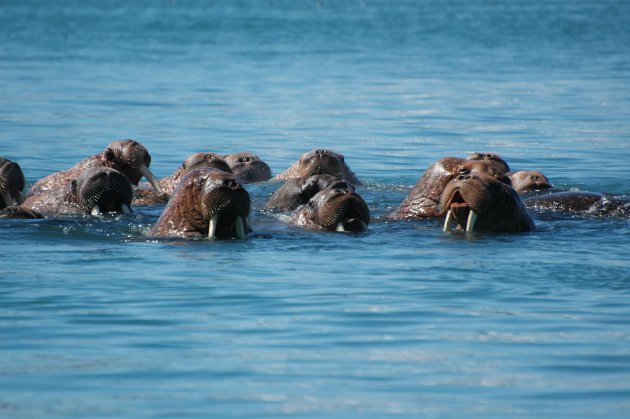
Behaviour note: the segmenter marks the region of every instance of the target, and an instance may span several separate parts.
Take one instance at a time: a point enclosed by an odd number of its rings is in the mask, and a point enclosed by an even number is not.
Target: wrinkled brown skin
[[[28,210],[37,212],[47,216],[69,214],[90,214],[95,205],[99,205],[101,212],[122,212],[122,205],[130,206],[133,194],[132,187],[127,177],[118,171],[108,167],[89,167],[76,180],[68,181],[64,187],[53,190],[45,190],[30,196],[23,202],[22,207]]]
[[[17,206],[13,205],[0,210],[0,219],[39,219],[44,218],[41,214],[35,211],[25,208],[21,206]]]
[[[510,172],[510,168],[507,162],[499,155],[495,153],[484,153],[476,152],[472,153],[468,156],[468,160],[479,160],[488,162],[494,165],[499,172],[503,174]]]
[[[241,152],[239,153],[234,153],[223,156],[235,177],[244,183],[255,183],[269,180],[272,176],[270,167],[267,163],[263,161],[256,155],[249,152]]]
[[[321,149],[316,149],[302,155],[299,160],[283,172],[273,178],[275,180],[287,180],[293,178],[305,177],[318,174],[327,174],[333,176],[339,177],[355,185],[359,185],[360,181],[345,162],[344,156],[331,150]]]
[[[188,157],[175,171],[172,175],[163,178],[159,180],[160,188],[160,192],[152,188],[148,182],[143,182],[134,192],[134,198],[133,202],[134,206],[161,204],[167,203],[174,190],[186,174],[195,169],[202,167],[207,167],[231,173],[233,172],[230,167],[223,157],[217,154],[209,152],[198,152]]]
[[[230,238],[235,236],[232,224],[237,216],[241,217],[245,224],[245,232],[249,231],[246,221],[250,211],[250,198],[247,192],[232,174],[206,167],[200,167],[186,174],[172,194],[171,198],[157,221],[147,234],[150,236],[159,237],[207,238],[210,220],[215,213],[219,213],[219,227],[216,234],[220,238]]]
[[[630,200],[613,195],[589,192],[569,191],[558,192],[535,196],[524,199],[524,203],[527,208],[533,211],[540,212],[552,212],[590,217],[607,217],[630,218]]]
[[[139,170],[142,165],[149,167],[151,162],[151,158],[145,147],[141,144],[133,140],[128,139],[113,142],[100,153],[87,158],[79,162],[69,169],[51,174],[35,183],[31,188],[28,194],[29,196],[42,192],[59,190],[65,187],[69,181],[76,180],[87,169],[93,167],[107,167],[115,169],[125,175],[133,185],[137,185],[142,176]]]
[[[283,211],[288,210],[294,210],[299,206],[305,204],[316,194],[322,190],[327,189],[346,189],[351,191],[355,190],[354,186],[350,183],[338,177],[323,174],[305,177],[289,179],[272,195],[266,206],[266,209]]]
[[[18,205],[22,203],[24,198],[23,198],[22,193],[25,183],[23,172],[18,164],[7,159],[0,157],[0,209],[16,204]]]
[[[468,220],[469,210],[473,210],[478,216],[474,231],[482,231],[502,233],[511,233],[531,231],[535,229],[535,224],[529,215],[518,194],[511,186],[499,181],[495,177],[482,173],[462,175],[449,182],[441,196],[440,207],[442,214],[446,214],[450,208],[460,228],[465,229]]]
[[[297,208],[289,218],[289,222],[296,225],[312,229],[330,231],[336,231],[338,225],[341,223],[348,232],[360,232],[365,230],[370,220],[369,208],[363,199],[356,193],[346,189],[324,189],[316,194],[305,204]]]
[[[517,171],[508,173],[512,186],[519,194],[523,194],[529,192],[546,189],[549,189],[553,187],[545,175],[538,171]]]
[[[439,207],[440,198],[447,184],[456,177],[461,174],[486,173],[509,185],[510,181],[508,177],[504,175],[492,164],[486,161],[462,159],[453,157],[446,157],[432,164],[422,175],[412,190],[398,208],[387,217],[393,219],[416,218],[431,218],[440,217],[442,213]]]

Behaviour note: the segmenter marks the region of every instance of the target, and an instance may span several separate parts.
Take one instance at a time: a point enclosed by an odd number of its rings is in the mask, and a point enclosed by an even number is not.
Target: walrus
[[[507,232],[511,233],[531,231],[535,229],[535,225],[522,202],[517,192],[510,186],[500,181],[496,177],[483,173],[473,173],[458,176],[447,184],[440,198],[440,206],[441,212],[446,214],[444,230],[448,231],[453,221],[457,223],[458,227],[468,232],[476,231],[501,232]]]
[[[473,153],[469,153],[468,160],[477,160],[486,161],[494,165],[499,172],[503,174],[510,172],[510,168],[507,162],[499,155],[495,153],[486,153],[477,152]]]
[[[574,191],[564,191],[535,196],[524,199],[524,204],[528,209],[539,212],[556,212],[574,215],[597,217],[607,217],[630,218],[630,201],[615,195],[590,192]]]
[[[110,212],[132,213],[130,205],[133,195],[131,183],[126,176],[113,168],[105,167],[89,167],[83,171],[76,180],[68,181],[63,188],[44,190],[37,194],[28,196],[21,206],[26,209],[46,215],[77,214],[88,214],[97,215]]]
[[[138,185],[138,183],[143,176],[158,190],[160,190],[159,183],[149,168],[151,161],[151,157],[145,147],[137,141],[128,139],[113,142],[100,153],[87,158],[77,163],[69,169],[51,174],[35,183],[31,188],[28,195],[34,195],[44,191],[56,190],[64,188],[68,181],[76,180],[85,169],[92,167],[107,167],[112,168],[118,171],[128,178],[133,185]]]
[[[354,185],[340,178],[325,174],[319,174],[305,177],[289,179],[271,196],[265,208],[273,210],[293,210],[306,203],[316,194],[324,189],[347,189],[353,191],[355,190]]]
[[[439,207],[440,198],[445,188],[451,180],[460,175],[466,175],[476,173],[485,173],[491,175],[501,182],[510,185],[510,179],[498,170],[494,164],[481,160],[471,160],[452,157],[447,157],[439,160],[431,165],[422,175],[414,187],[396,210],[389,214],[387,218],[397,219],[410,218],[430,218],[439,217],[443,214]]]
[[[39,219],[44,218],[41,214],[35,211],[22,207],[23,206],[12,205],[0,210],[0,219]]]
[[[347,189],[324,189],[316,194],[305,204],[297,208],[289,218],[290,223],[308,228],[328,231],[351,232],[361,232],[366,230],[370,220],[369,208],[359,194]]]
[[[513,188],[520,194],[540,190],[553,188],[547,177],[542,173],[538,171],[533,171],[517,171],[506,173],[510,179]]]
[[[174,191],[169,201],[158,220],[148,232],[148,236],[161,237],[206,238],[243,238],[249,230],[247,220],[250,210],[250,196],[233,174],[206,167],[201,167],[186,174]]]
[[[25,182],[24,176],[19,164],[10,160],[0,157],[0,209],[13,205],[20,205],[24,200],[22,192],[24,190]]]
[[[225,155],[223,156],[235,177],[244,183],[255,183],[269,180],[272,176],[270,167],[267,163],[263,161],[256,155],[249,152],[241,152]]]
[[[219,154],[208,152],[199,152],[191,155],[185,159],[172,175],[163,178],[158,181],[160,186],[159,190],[146,188],[148,185],[143,183],[134,192],[134,196],[133,205],[149,205],[168,202],[169,197],[185,175],[191,171],[201,167],[208,167],[229,173],[233,173],[227,162]]]
[[[304,177],[319,174],[327,174],[333,176],[339,177],[353,184],[358,185],[360,181],[345,162],[344,156],[331,150],[321,149],[316,149],[302,155],[297,162],[293,163],[288,169],[274,177],[274,180],[286,180],[292,178]]]

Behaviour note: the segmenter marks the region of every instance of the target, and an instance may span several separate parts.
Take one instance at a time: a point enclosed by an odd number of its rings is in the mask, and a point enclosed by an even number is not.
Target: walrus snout
[[[75,185],[77,197],[77,202],[84,212],[94,215],[110,212],[115,212],[132,213],[130,205],[133,197],[133,191],[129,180],[126,176],[114,169],[102,167],[87,170],[78,178]]]
[[[366,230],[370,220],[369,208],[363,198],[352,190],[344,189],[326,189],[315,195],[309,202],[309,206],[314,212],[315,223],[324,229],[329,231],[360,232]]]
[[[0,209],[16,204],[21,204],[24,200],[22,193],[25,183],[23,172],[18,164],[7,159],[0,158]]]

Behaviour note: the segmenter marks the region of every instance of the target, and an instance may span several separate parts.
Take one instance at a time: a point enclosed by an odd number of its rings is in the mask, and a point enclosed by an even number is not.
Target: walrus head
[[[132,213],[130,206],[133,197],[133,193],[131,185],[127,177],[118,171],[114,169],[106,167],[96,167],[85,170],[78,178],[70,183],[70,189],[67,200],[70,202],[75,202],[83,212],[94,215],[110,212]]]
[[[476,152],[472,153],[468,156],[468,160],[477,160],[486,161],[492,164],[500,173],[505,174],[509,172],[510,170],[509,166],[505,160],[495,153],[482,153]]]
[[[261,160],[258,156],[248,152],[241,152],[227,155],[224,156],[224,158],[234,174],[241,182],[248,183],[262,182],[271,179],[271,170],[268,164]]]
[[[110,165],[110,166],[118,170],[126,176],[133,185],[137,185],[143,176],[160,192],[160,186],[158,181],[150,170],[151,157],[146,148],[141,144],[134,140],[127,139],[113,142],[101,153]]]
[[[548,189],[553,187],[545,175],[538,171],[515,171],[508,174],[512,183],[513,188],[519,193],[523,193],[537,190]]]
[[[353,191],[346,189],[324,189],[311,198],[308,203],[297,208],[294,219],[296,224],[305,226],[318,227],[326,231],[358,232],[365,231],[370,220],[369,210],[367,205],[363,199]]]
[[[345,162],[344,156],[331,150],[323,149],[316,149],[302,155],[298,161],[294,163],[291,167],[281,174],[277,175],[275,179],[287,179],[301,177],[306,177],[318,174],[326,174],[344,179],[355,185],[360,183],[358,179]]]
[[[211,168],[229,173],[233,173],[230,167],[223,157],[217,154],[209,152],[198,152],[189,156],[167,181],[168,185],[162,185],[165,190],[170,192],[176,187],[184,176],[190,172],[199,168]]]
[[[0,158],[0,209],[16,204],[21,204],[24,200],[22,194],[25,184],[23,172],[18,164],[7,159]]]
[[[355,190],[355,186],[341,178],[325,174],[319,174],[306,177],[289,179],[272,195],[266,206],[267,209],[280,210],[292,210],[303,204],[307,203],[315,194],[325,189],[346,189],[351,191]]]
[[[168,237],[179,237],[242,238],[249,229],[246,221],[250,211],[250,198],[247,192],[232,174],[214,169],[201,167],[190,172],[185,176],[177,187],[159,219],[149,232],[150,235]]]
[[[510,232],[529,231],[534,229],[534,224],[516,192],[513,188],[499,181],[495,177],[482,173],[459,175],[448,184],[441,195],[440,204],[441,211],[446,214],[444,230],[450,229],[451,222],[455,221],[459,227],[468,232],[479,230],[495,232]]]

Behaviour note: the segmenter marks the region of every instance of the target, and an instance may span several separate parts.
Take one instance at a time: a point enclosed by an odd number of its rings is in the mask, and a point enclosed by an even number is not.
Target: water
[[[0,155],[20,163],[29,183],[98,152],[114,139],[136,138],[150,150],[154,174],[166,177],[189,155],[196,151],[232,152],[250,150],[261,156],[277,175],[306,151],[322,146],[339,151],[366,185],[358,189],[369,204],[374,220],[368,232],[355,236],[318,233],[292,227],[259,210],[278,185],[272,182],[248,186],[255,208],[251,224],[256,233],[244,241],[147,240],[143,234],[160,214],[161,207],[137,208],[134,216],[2,221],[0,241],[0,417],[421,417],[624,417],[630,407],[630,227],[627,220],[535,216],[537,232],[512,235],[443,233],[437,221],[385,222],[381,217],[396,206],[429,164],[442,157],[486,150],[500,153],[514,169],[541,169],[558,188],[626,194],[630,146],[630,2],[454,1],[293,1],[243,2],[163,1],[52,2],[23,0],[0,3]]]

